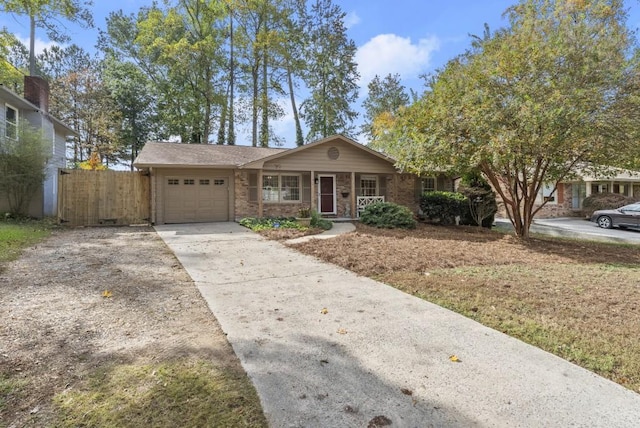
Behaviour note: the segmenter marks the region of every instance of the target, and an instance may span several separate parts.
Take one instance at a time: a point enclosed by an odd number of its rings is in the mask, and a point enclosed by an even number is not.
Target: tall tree
[[[66,0],[0,0],[0,10],[5,12],[29,17],[30,24],[29,69],[30,75],[36,75],[35,44],[35,35],[36,27],[40,27],[45,29],[49,38],[55,42],[63,43],[69,40],[69,36],[62,31],[59,25],[58,16],[70,21],[91,27],[93,26],[93,19],[90,10],[87,8],[92,5],[92,1]]]
[[[499,194],[518,236],[527,237],[533,217],[541,207],[535,204],[537,196],[544,183],[557,184],[585,168],[604,171],[609,164],[626,165],[639,152],[637,125],[640,120],[640,60],[634,35],[626,26],[627,16],[621,0],[523,0],[506,11],[511,26],[476,40],[467,53],[453,60],[429,80],[429,90],[419,101],[403,112],[383,140],[385,151],[397,159],[401,167],[417,172],[446,167],[461,171],[479,168]]]
[[[162,128],[161,124],[157,121],[155,99],[151,90],[150,82],[135,64],[128,62],[121,62],[109,57],[104,60],[103,81],[120,114],[121,122],[119,130],[119,137],[124,153],[119,153],[119,157],[123,160],[128,160],[130,170],[134,169],[133,163],[139,152],[150,137],[157,135]]]
[[[225,71],[224,34],[222,19],[227,14],[224,5],[218,1],[182,0],[174,7],[162,10],[156,6],[141,9],[137,15],[125,16],[122,12],[112,13],[107,20],[107,30],[101,34],[99,45],[102,50],[109,53],[122,61],[133,61],[151,81],[158,98],[158,112],[169,133],[180,136],[182,142],[207,143],[213,132],[215,120],[226,103],[227,83]]]
[[[409,103],[409,97],[405,90],[405,88],[400,82],[400,78],[399,74],[389,74],[382,80],[377,74],[368,85],[368,94],[363,103],[365,123],[361,126],[361,131],[371,140],[375,139],[374,127],[376,121],[387,123],[393,120],[393,118],[402,107],[406,107]]]
[[[28,64],[28,50],[14,35],[3,28],[0,32],[0,82],[7,87],[11,88],[15,93],[21,93],[23,84],[23,76]]]
[[[358,116],[351,104],[357,99],[359,74],[354,59],[356,52],[355,42],[347,37],[344,19],[346,14],[330,0],[315,0],[308,15],[304,18],[310,44],[306,50],[305,58],[307,63],[305,82],[311,93],[310,97],[301,104],[301,113],[309,129],[307,139],[312,140],[340,133],[353,138],[355,131],[353,121]]]

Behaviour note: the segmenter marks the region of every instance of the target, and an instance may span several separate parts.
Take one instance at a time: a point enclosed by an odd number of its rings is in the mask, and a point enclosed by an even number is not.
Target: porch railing
[[[369,205],[376,203],[385,201],[385,196],[358,196],[357,199],[357,217],[360,217],[361,212]]]

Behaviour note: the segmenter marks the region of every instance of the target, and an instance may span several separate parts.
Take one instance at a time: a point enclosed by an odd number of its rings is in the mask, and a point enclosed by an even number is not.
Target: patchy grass
[[[165,427],[190,426],[223,426],[266,427],[266,422],[254,390],[243,372],[217,367],[204,360],[183,359],[164,363],[140,365],[118,365],[100,369],[89,376],[82,387],[56,395],[54,402],[59,411],[56,426],[65,427],[89,426],[114,427],[137,427],[142,426]]]
[[[51,233],[52,223],[46,219],[41,221],[0,221],[0,271],[2,271],[2,264],[17,259],[23,249],[38,242],[47,237]]]
[[[512,236],[473,227],[439,227],[421,224],[415,231],[384,230],[358,225],[357,231],[338,240],[318,241],[296,245],[297,249],[365,275],[388,283],[406,292],[441,305],[582,366],[640,393],[640,336],[636,333],[640,320],[640,252],[637,246],[621,245],[540,237],[522,241]]]

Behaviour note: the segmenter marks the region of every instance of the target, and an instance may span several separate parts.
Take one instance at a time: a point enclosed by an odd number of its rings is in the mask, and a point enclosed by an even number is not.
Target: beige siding
[[[233,220],[235,216],[234,209],[234,190],[235,184],[234,175],[234,171],[230,170],[208,169],[174,169],[162,168],[160,169],[154,169],[153,176],[152,213],[154,223],[159,224],[164,224],[165,220],[164,216],[165,198],[164,190],[165,188],[164,184],[169,177],[186,178],[192,177],[196,179],[205,177],[212,178],[220,177],[228,179],[228,212],[228,218]]]
[[[308,171],[323,172],[350,171],[366,173],[394,173],[395,171],[393,164],[363,150],[341,141],[335,141],[335,143],[323,144],[285,156],[264,163],[264,170],[283,171]],[[333,147],[337,148],[340,156],[335,160],[329,158],[328,151]]]

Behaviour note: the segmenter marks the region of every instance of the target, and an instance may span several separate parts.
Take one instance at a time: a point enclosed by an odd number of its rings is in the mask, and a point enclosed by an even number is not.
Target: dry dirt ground
[[[100,367],[111,364],[151,364],[180,359],[205,360],[242,378],[246,376],[219,326],[186,272],[151,228],[93,228],[56,231],[50,238],[33,248],[27,249],[20,258],[0,272],[0,380],[10,381],[20,387],[12,392],[0,391],[0,426],[54,426],[56,418],[52,397],[75,390]]]

